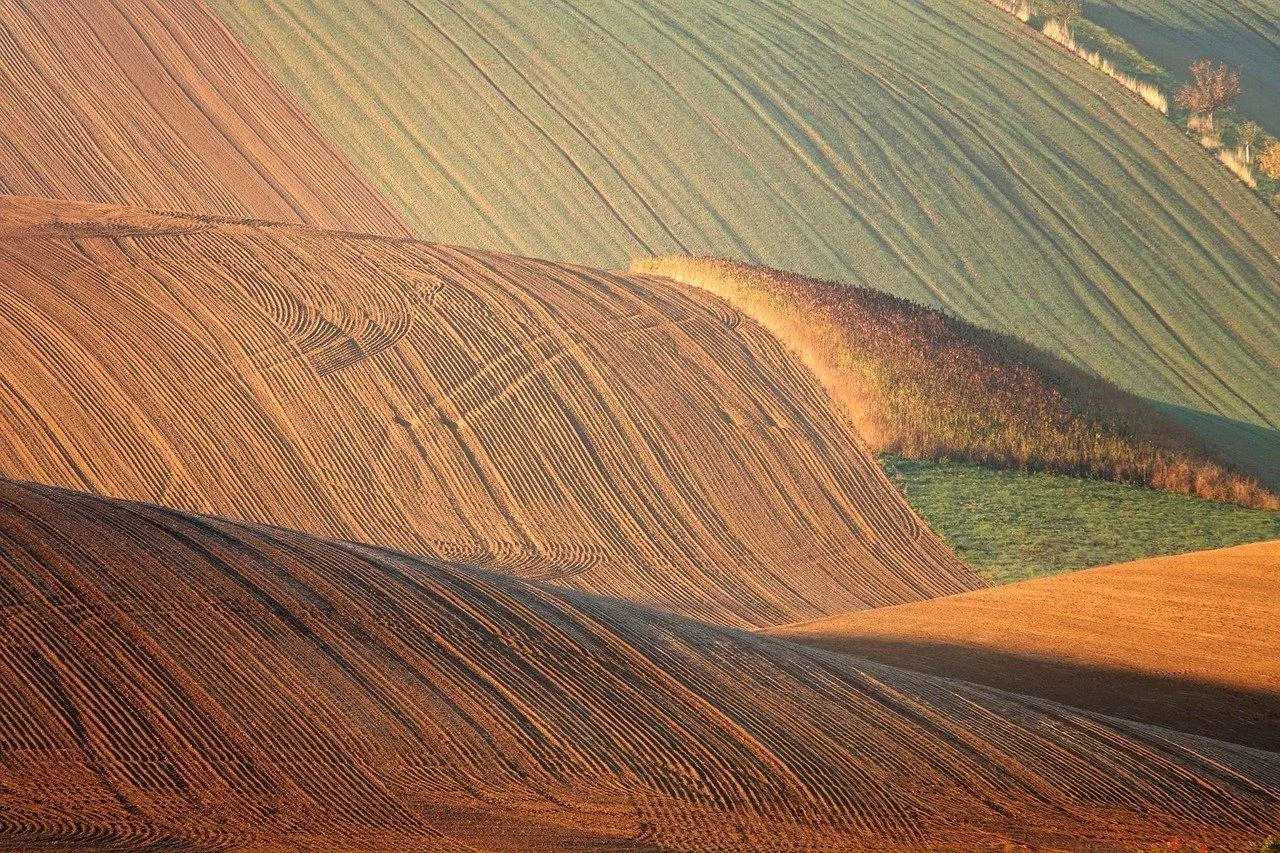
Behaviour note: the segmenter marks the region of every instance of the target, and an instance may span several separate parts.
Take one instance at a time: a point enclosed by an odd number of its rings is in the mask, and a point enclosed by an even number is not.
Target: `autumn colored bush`
[[[987,330],[935,310],[874,290],[843,285],[724,260],[678,256],[634,261],[632,271],[660,275],[712,292],[774,333],[816,374],[872,449],[920,459],[970,461],[1000,467],[1093,477],[1264,508],[1280,508],[1280,499],[1252,479],[1229,469],[1186,428],[1156,411],[1150,404],[1019,339]]]

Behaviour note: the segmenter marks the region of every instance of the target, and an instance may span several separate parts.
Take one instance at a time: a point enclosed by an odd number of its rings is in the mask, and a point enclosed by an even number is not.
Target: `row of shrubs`
[[[838,284],[724,260],[677,256],[636,261],[632,271],[661,275],[716,294],[772,332],[810,367],[873,450],[933,461],[957,460],[1028,471],[1044,471],[1135,484],[1253,507],[1280,508],[1280,499],[1253,479],[1229,469],[1190,430],[1156,411],[1150,404],[1019,339],[987,330],[938,311],[874,290]]]

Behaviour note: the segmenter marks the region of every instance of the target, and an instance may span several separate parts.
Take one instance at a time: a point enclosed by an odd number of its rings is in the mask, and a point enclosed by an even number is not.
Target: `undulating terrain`
[[[992,685],[1011,691],[1052,698],[1123,717],[1155,723],[1273,750],[1280,750],[1280,659],[1274,647],[1276,613],[1280,610],[1280,540],[1097,568],[862,614],[849,614],[774,630],[777,636],[936,674]]]
[[[760,0],[616,0],[587,4],[566,0],[415,0],[403,3],[313,4],[295,0],[212,0],[227,24],[281,80],[423,238],[605,266],[624,266],[637,255],[706,253],[874,288],[946,308],[977,324],[1018,335],[1161,404],[1275,488],[1280,485],[1280,358],[1273,335],[1280,323],[1280,220],[1162,117],[1077,58],[1059,53],[1013,18],[980,0],[823,0],[802,4]]]
[[[626,267],[654,255],[712,253],[896,294],[1033,343],[1138,395],[1130,411],[1157,438],[1210,444],[1244,475],[1280,486],[1280,221],[1164,118],[982,0],[600,0],[0,0],[0,816],[0,849],[931,850],[1257,850],[1280,826],[1280,677],[1273,643],[1280,563],[1277,543],[1112,567],[994,589],[918,516],[871,452],[878,447],[784,332],[698,286]],[[1254,48],[1270,39],[1273,0],[1210,1],[1203,11]],[[1206,537],[1255,536],[1278,516],[1185,510]],[[975,508],[947,499],[973,535],[1017,502],[981,487]],[[972,357],[957,346],[919,362],[917,376],[955,377],[929,365]],[[1171,22],[1187,2],[1168,0],[1148,20]],[[1139,0],[1098,1],[1090,11],[1139,8]],[[1006,542],[1033,522],[997,521]],[[1148,400],[1195,436],[1151,417]],[[1174,23],[1151,37],[1183,44]]]
[[[1280,3],[1275,0],[1090,0],[1086,8],[1086,16],[1127,40],[1180,79],[1185,79],[1187,67],[1193,62],[1205,58],[1228,63],[1241,72],[1242,93],[1237,105],[1242,113],[1262,124],[1273,134],[1280,135],[1280,41]]]
[[[272,524],[472,563],[657,606],[718,623],[757,627],[972,589],[983,584],[912,513],[866,450],[837,417],[821,387],[768,333],[709,296],[660,278],[606,272],[425,243],[12,197],[0,203],[0,474]]]
[[[306,223],[349,230],[405,234],[396,216],[355,167],[319,132],[280,84],[255,61],[201,0],[96,0],[25,3],[0,1],[0,81],[0,192]]]
[[[633,261],[631,271],[662,275],[715,294],[769,330],[815,374],[873,450],[933,461],[960,460],[1023,471],[1045,471],[1139,485],[1259,508],[1280,509],[1280,497],[1224,463],[1207,444],[1175,420],[1163,416],[1147,402],[1012,335],[996,334],[937,310],[872,290],[721,259],[674,256]]]
[[[7,846],[328,848],[609,849],[999,849],[1008,844],[1121,850],[1176,839],[1231,851],[1256,846],[1280,805],[1280,756],[830,654],[447,563],[54,489],[3,482],[0,486],[0,594],[6,626],[0,673],[8,711],[0,720],[0,832]]]

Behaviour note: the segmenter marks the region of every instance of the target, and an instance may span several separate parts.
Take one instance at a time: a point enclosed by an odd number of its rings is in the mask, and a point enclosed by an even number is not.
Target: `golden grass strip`
[[[1226,467],[1188,429],[1164,416],[1140,398],[1013,337],[978,327],[938,311],[883,293],[725,260],[675,256],[634,261],[632,271],[659,275],[712,292],[770,330],[796,354],[822,382],[873,450],[922,459],[971,461],[1000,467],[1093,477],[1262,508],[1280,508],[1280,499],[1253,479]]]

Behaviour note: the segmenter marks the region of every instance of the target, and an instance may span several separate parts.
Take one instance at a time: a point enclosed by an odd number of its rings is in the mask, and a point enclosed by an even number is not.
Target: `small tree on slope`
[[[1246,121],[1238,128],[1238,145],[1243,149],[1246,163],[1252,165],[1254,152],[1258,144],[1264,137],[1264,129],[1255,121]]]
[[[1201,59],[1190,66],[1191,79],[1178,90],[1175,97],[1176,105],[1194,114],[1205,116],[1206,130],[1211,132],[1214,128],[1215,113],[1232,105],[1241,92],[1239,73],[1229,68],[1225,63],[1215,64],[1207,59]]]

